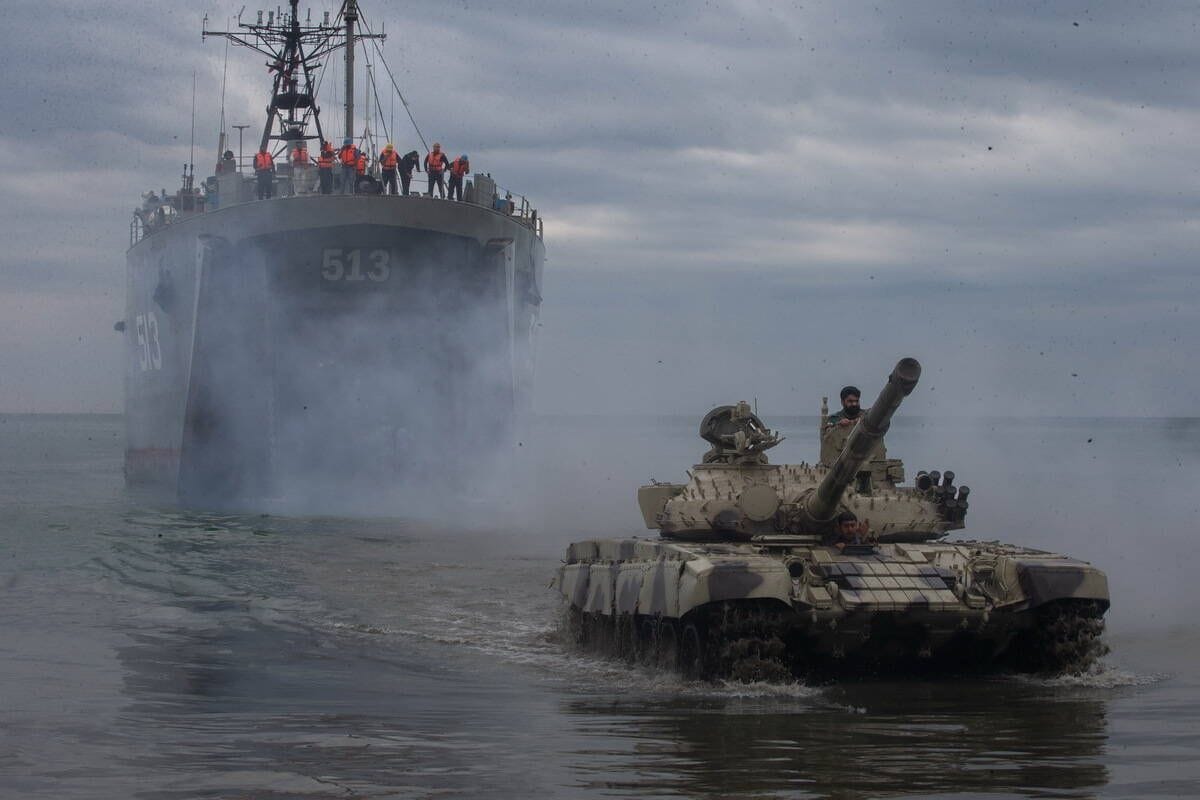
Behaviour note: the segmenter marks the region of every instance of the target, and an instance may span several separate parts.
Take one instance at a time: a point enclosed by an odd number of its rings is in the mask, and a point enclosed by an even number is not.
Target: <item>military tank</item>
[[[782,441],[745,403],[715,408],[703,418],[699,435],[712,446],[684,483],[652,483],[638,489],[638,501],[647,527],[659,531],[658,537],[590,540],[571,543],[553,584],[565,597],[570,635],[582,646],[676,669],[691,677],[754,680],[882,670],[998,669],[1043,673],[1081,672],[1106,650],[1100,638],[1109,601],[1106,574],[1087,563],[1061,555],[995,541],[945,541],[950,532],[964,528],[971,489],[956,485],[953,471],[920,471],[906,487],[903,461],[888,458],[883,440],[895,412],[917,384],[922,366],[913,358],[899,360],[874,404],[851,426],[826,425],[827,406],[822,407],[822,455],[815,464],[770,464],[765,452]]]

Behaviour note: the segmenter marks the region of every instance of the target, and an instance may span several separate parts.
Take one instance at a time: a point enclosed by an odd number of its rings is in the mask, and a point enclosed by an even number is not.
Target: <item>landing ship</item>
[[[375,46],[375,68],[387,65],[377,44],[384,34],[369,29],[356,2],[347,0],[333,19],[302,17],[296,0],[288,8],[220,32],[205,28],[205,37],[221,37],[265,56],[273,82],[262,132],[252,145],[274,156],[269,199],[258,199],[250,163],[221,132],[216,174],[198,184],[186,165],[182,187],[173,194],[148,192],[130,227],[125,316],[115,326],[125,334],[126,477],[131,484],[150,486],[185,503],[207,507],[252,504],[290,494],[303,497],[311,510],[388,495],[399,488],[470,481],[464,472],[481,451],[501,452],[512,445],[515,426],[530,403],[544,254],[542,219],[522,195],[502,189],[489,173],[467,174],[461,202],[422,194],[426,174],[414,174],[413,192],[381,195],[378,166],[372,163],[351,184],[320,193],[316,157],[327,140],[316,93],[320,77],[339,51],[344,54],[345,139],[373,160],[395,132],[385,133],[372,71],[362,131],[355,133],[355,44]],[[311,151],[312,159],[292,163],[298,144]]]
[[[686,675],[751,680],[828,673],[840,675],[886,669],[921,670],[991,668],[1053,673],[1084,671],[1105,649],[1100,639],[1109,602],[1106,574],[1085,562],[1032,548],[989,541],[943,541],[946,534],[964,527],[971,492],[951,472],[923,471],[906,487],[903,462],[887,457],[882,441],[895,411],[918,383],[921,367],[915,359],[900,360],[873,406],[845,433],[823,426],[824,455],[817,464],[769,464],[765,452],[781,440],[744,403],[716,408],[704,418],[699,433],[712,446],[684,484],[657,483],[639,488],[638,500],[647,527],[659,530],[659,537],[591,540],[571,543],[554,582],[567,603],[570,633],[580,645],[681,669]],[[864,523],[849,534],[839,528],[838,519]]]

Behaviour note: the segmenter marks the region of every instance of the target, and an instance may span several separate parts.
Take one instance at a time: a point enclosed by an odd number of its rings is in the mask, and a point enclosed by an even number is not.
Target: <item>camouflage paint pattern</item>
[[[620,631],[620,620],[652,621],[657,631],[666,623],[683,632],[703,623],[706,614],[740,605],[768,610],[790,647],[800,643],[813,654],[837,658],[868,647],[887,652],[890,635],[924,657],[969,638],[989,657],[999,657],[1022,631],[1036,632],[1051,617],[1041,609],[1082,608],[1081,636],[1098,636],[1109,601],[1106,575],[1088,563],[1060,555],[998,542],[940,541],[950,531],[963,528],[969,489],[953,486],[953,473],[919,472],[914,486],[901,486],[905,468],[900,460],[883,458],[882,435],[901,400],[915,385],[921,366],[907,358],[897,366],[878,402],[847,435],[844,448],[832,464],[768,464],[764,452],[780,440],[743,403],[715,408],[701,424],[701,435],[714,446],[681,484],[655,484],[639,488],[638,500],[647,527],[660,530],[660,537],[589,540],[571,544],[554,583],[574,612],[610,621]],[[834,545],[833,517],[844,510],[870,522],[870,541],[840,549]],[[835,514],[816,516],[812,508],[828,509],[832,503]]]

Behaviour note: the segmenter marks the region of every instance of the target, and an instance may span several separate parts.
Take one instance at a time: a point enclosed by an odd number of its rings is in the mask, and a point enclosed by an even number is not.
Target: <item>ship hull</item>
[[[544,247],[533,228],[514,217],[480,206],[421,197],[309,195],[243,204],[185,218],[142,239],[129,250],[127,261],[126,477],[132,484],[149,486],[189,504],[218,508],[289,496],[336,501],[368,500],[424,484],[451,485],[469,480],[470,465],[501,455],[512,445],[514,426],[529,407]]]

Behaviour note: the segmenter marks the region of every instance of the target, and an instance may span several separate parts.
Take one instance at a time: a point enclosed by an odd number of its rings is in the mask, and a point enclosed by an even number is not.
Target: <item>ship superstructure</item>
[[[514,427],[530,403],[544,249],[541,218],[524,197],[501,189],[488,173],[469,175],[464,201],[379,194],[370,169],[352,186],[321,195],[315,166],[289,163],[296,144],[305,143],[314,158],[327,138],[316,94],[322,67],[340,50],[345,68],[345,137],[375,156],[368,126],[355,136],[355,43],[383,37],[363,28],[357,3],[347,0],[334,18],[301,19],[297,0],[283,13],[269,12],[230,31],[204,30],[267,56],[272,79],[271,95],[259,145],[274,156],[273,198],[256,201],[255,182],[221,133],[217,173],[198,186],[187,168],[179,192],[161,197],[148,193],[132,224],[127,262],[126,367],[127,478],[133,483],[159,486],[188,503],[205,506],[247,505],[268,498],[303,497],[310,508],[336,508],[414,488],[464,482],[466,465],[503,457],[512,444]]]

